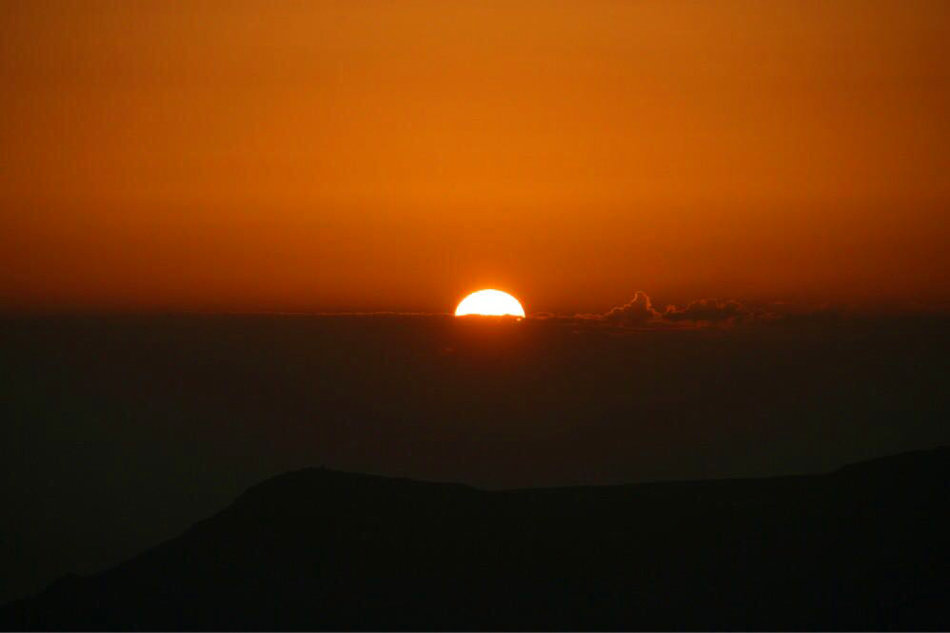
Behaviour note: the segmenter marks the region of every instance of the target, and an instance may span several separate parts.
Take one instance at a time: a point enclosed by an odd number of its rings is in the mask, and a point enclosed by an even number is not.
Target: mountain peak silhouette
[[[249,488],[229,507],[176,537],[102,574],[60,579],[39,596],[0,609],[0,624],[7,629],[280,629],[947,629],[950,623],[944,600],[950,585],[950,449],[942,448],[856,463],[829,474],[774,478],[492,491],[463,486],[310,468],[280,475]]]

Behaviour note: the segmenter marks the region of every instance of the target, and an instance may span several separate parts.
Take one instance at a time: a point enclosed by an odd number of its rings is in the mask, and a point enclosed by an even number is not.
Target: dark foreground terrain
[[[950,445],[950,318],[944,315],[867,317],[829,312],[715,327],[644,329],[617,327],[590,319],[527,319],[522,322],[471,322],[441,315],[330,316],[254,315],[0,316],[0,604],[34,595],[68,572],[88,575],[109,569],[225,508],[243,491],[276,475],[315,465],[346,472],[369,472],[420,480],[460,482],[484,489],[540,488],[644,482],[754,478],[829,472],[841,466],[887,455]],[[663,520],[635,511],[636,522]]]
[[[950,448],[867,461],[826,475],[492,492],[467,487],[309,469],[278,476],[248,490],[230,507],[177,537],[103,574],[61,579],[38,597],[10,604],[0,611],[0,622],[5,629],[925,629],[950,629]]]

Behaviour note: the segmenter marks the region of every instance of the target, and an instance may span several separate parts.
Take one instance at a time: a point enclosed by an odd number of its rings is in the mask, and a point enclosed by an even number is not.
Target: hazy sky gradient
[[[34,309],[307,310],[378,309],[450,311],[462,294],[480,287],[501,287],[519,296],[528,311],[602,311],[644,289],[661,305],[703,297],[917,306],[946,304],[950,202],[950,4],[941,1],[735,2],[161,2],[5,2],[1,11],[0,74],[5,94],[0,103],[0,306]]]

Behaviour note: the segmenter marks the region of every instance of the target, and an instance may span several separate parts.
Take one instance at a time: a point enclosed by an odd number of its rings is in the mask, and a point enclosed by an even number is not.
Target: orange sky
[[[950,232],[950,3],[901,1],[769,2],[584,1],[416,2],[93,2],[3,2],[0,25],[0,306],[18,309],[307,310],[451,310],[460,295],[482,286],[501,287],[522,298],[528,311],[602,311],[645,289],[661,304],[711,296],[811,302],[839,301],[870,305],[947,303]]]

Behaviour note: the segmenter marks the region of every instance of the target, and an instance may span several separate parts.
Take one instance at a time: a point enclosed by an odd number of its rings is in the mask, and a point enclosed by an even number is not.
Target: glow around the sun
[[[490,316],[506,316],[525,317],[525,313],[519,301],[511,295],[502,291],[491,289],[485,289],[470,294],[459,303],[455,312],[455,316],[479,315]]]

